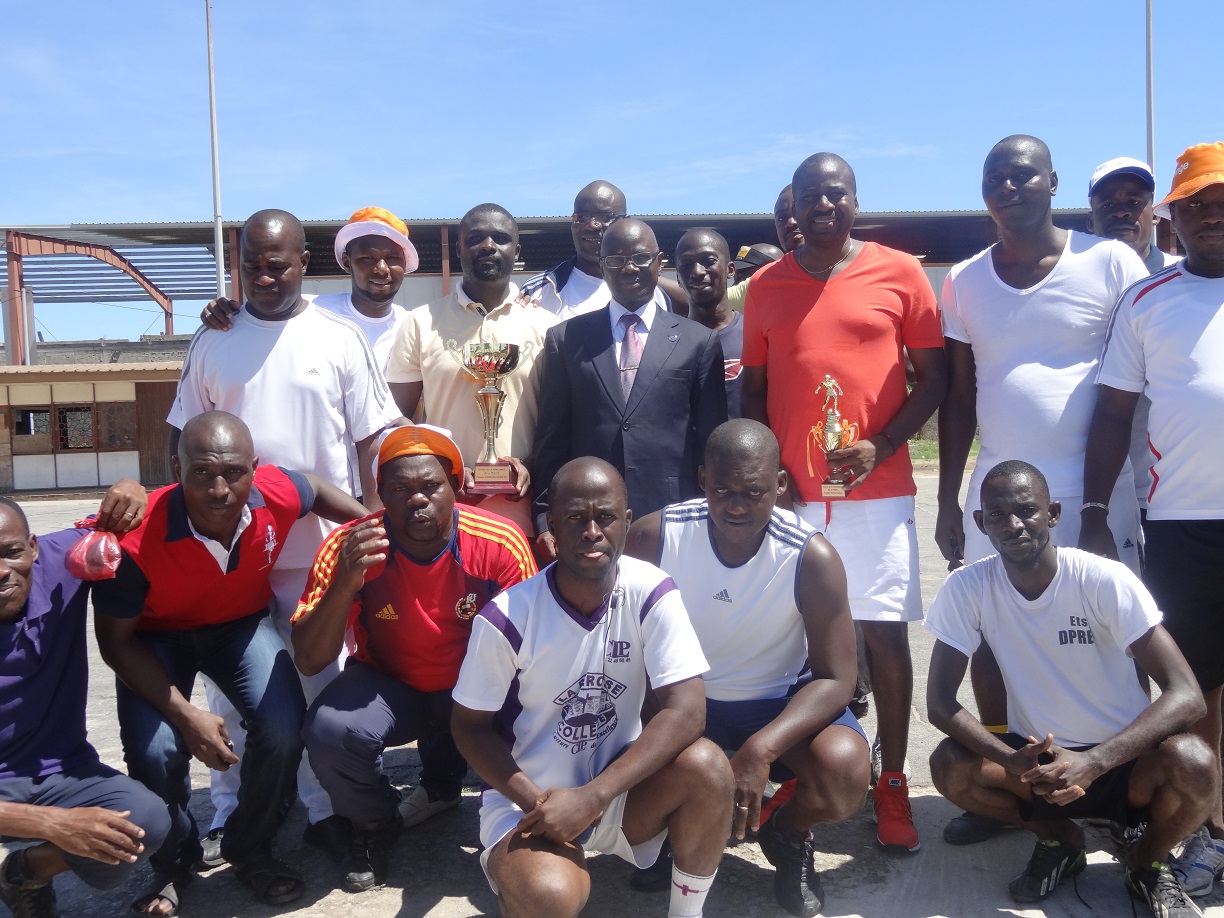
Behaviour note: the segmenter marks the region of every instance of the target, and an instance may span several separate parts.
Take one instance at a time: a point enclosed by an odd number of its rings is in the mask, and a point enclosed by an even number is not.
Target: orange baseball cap
[[[418,254],[409,239],[409,229],[403,221],[388,210],[380,207],[371,206],[362,208],[355,212],[337,234],[334,245],[334,252],[337,264],[343,264],[342,259],[348,244],[353,240],[362,236],[372,235],[381,236],[395,242],[403,251],[405,258],[405,273],[411,273],[419,267]]]
[[[1153,209],[1157,215],[1167,219],[1171,218],[1169,206],[1171,202],[1184,199],[1213,184],[1224,183],[1224,142],[1198,144],[1188,148],[1178,158],[1170,193]]]
[[[432,455],[450,462],[452,474],[462,480],[464,467],[460,449],[450,435],[449,430],[426,424],[394,427],[384,434],[378,448],[375,469],[376,480],[381,484],[381,469],[387,463],[399,457],[415,455]]]

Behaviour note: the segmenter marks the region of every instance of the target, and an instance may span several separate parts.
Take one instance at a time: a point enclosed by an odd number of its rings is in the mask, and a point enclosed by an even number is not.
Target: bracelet
[[[891,455],[895,455],[897,451],[893,438],[885,431],[881,430],[877,435],[885,439],[890,447]]]
[[[1094,502],[1085,502],[1081,507],[1081,513],[1091,508],[1101,509],[1108,513],[1109,507],[1108,503]]]

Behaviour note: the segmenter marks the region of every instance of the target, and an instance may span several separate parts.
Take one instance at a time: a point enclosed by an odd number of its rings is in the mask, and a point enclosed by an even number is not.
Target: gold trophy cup
[[[517,493],[516,470],[510,463],[498,460],[495,441],[501,420],[501,413],[505,395],[498,385],[500,378],[512,372],[518,366],[520,351],[518,344],[472,343],[464,346],[461,359],[466,370],[476,378],[483,381],[475,396],[484,424],[484,450],[473,468],[474,486],[470,490],[484,495]]]
[[[860,438],[860,426],[841,416],[838,401],[844,393],[837,381],[827,374],[816,392],[824,390],[825,398],[822,408],[823,418],[811,428],[807,446],[807,458],[809,475],[815,475],[812,459],[813,446],[825,453],[850,446]],[[843,498],[847,495],[844,481],[831,474],[821,483],[822,498]]]

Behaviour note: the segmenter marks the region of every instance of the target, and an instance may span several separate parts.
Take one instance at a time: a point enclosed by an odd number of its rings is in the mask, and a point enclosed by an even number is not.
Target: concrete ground
[[[1029,833],[1010,831],[973,848],[954,848],[941,841],[942,826],[958,812],[932,788],[927,758],[942,736],[926,720],[924,696],[932,640],[920,625],[911,627],[915,680],[909,757],[913,772],[911,787],[914,817],[923,841],[922,849],[909,856],[887,856],[876,844],[869,808],[843,825],[816,829],[817,867],[823,873],[827,916],[869,916],[873,918],[1002,915],[1077,918],[1131,915],[1131,906],[1105,830],[1089,828],[1090,865],[1074,887],[1068,882],[1039,909],[1018,909],[1007,896],[1006,883],[1023,868],[1033,843]],[[397,916],[401,918],[451,918],[498,913],[478,863],[476,787],[472,786],[466,787],[460,807],[404,834],[394,850],[388,887],[355,896],[339,890],[337,866],[303,843],[304,811],[297,806],[281,832],[277,854],[298,868],[307,881],[307,893],[289,908],[260,907],[226,866],[201,876],[187,889],[182,914],[199,918],[238,916]],[[712,918],[771,918],[787,914],[774,904],[771,887],[772,871],[753,842],[729,846],[704,914]],[[626,886],[628,866],[612,857],[591,859],[593,893],[584,914],[593,918],[666,914],[666,896],[636,894]],[[106,763],[124,769],[116,719],[114,678],[94,650],[90,660],[89,736]],[[129,901],[142,891],[150,876],[146,866],[123,888],[105,892],[92,891],[70,877],[57,882],[62,914],[84,918],[125,914]],[[934,471],[920,471],[917,522],[920,528],[924,597],[928,603],[947,574],[933,542],[936,479]],[[97,502],[60,500],[25,504],[36,533],[65,527],[92,510]],[[420,766],[414,747],[389,751],[385,761],[397,785],[414,784]],[[199,765],[193,771],[193,810],[204,831],[211,817],[206,773]],[[1207,916],[1224,918],[1223,888],[1200,902]],[[874,728],[874,711],[863,720],[870,736]]]

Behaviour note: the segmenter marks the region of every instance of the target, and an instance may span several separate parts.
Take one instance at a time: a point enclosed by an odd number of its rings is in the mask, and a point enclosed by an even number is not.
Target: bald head
[[[1046,143],[1032,135],[1014,134],[1004,138],[993,146],[986,157],[984,168],[988,168],[994,162],[1010,161],[1022,154],[1030,161],[1043,167],[1048,171],[1053,169],[1051,153]]]
[[[626,214],[627,207],[625,195],[618,187],[605,180],[595,180],[586,185],[576,196],[574,203],[574,212],[578,214],[595,213],[605,211],[613,215]]]
[[[204,455],[227,453],[244,457],[246,461],[253,464],[255,460],[253,443],[249,429],[245,423],[235,415],[222,411],[209,411],[191,418],[183,427],[178,444],[178,459],[182,467],[186,468],[192,460]]]
[[[661,255],[655,235],[650,226],[639,220],[628,218],[614,223],[604,232],[600,247],[601,273],[614,300],[635,313],[653,299],[661,267]],[[635,258],[648,263],[641,265],[634,263]]]
[[[658,246],[654,230],[643,221],[633,218],[627,218],[616,222],[604,232],[600,252],[601,256],[620,254],[627,246],[631,247],[639,243],[647,246],[650,251],[658,251]]]
[[[614,502],[623,511],[627,509],[627,492],[623,479],[614,466],[602,459],[588,456],[572,460],[563,465],[554,476],[549,487],[548,494],[550,511],[556,513],[559,508],[579,495],[601,494]]]
[[[304,230],[298,218],[284,210],[276,209],[263,209],[250,216],[244,224],[241,233],[241,244],[245,252],[249,245],[263,239],[275,239],[298,252],[305,252],[306,248]]]
[[[706,465],[718,463],[730,468],[749,462],[764,462],[768,472],[775,474],[781,469],[780,450],[777,438],[768,427],[756,421],[745,418],[738,418],[722,423],[712,432],[705,446],[704,456]]]
[[[512,227],[514,239],[517,243],[519,231],[517,222],[507,209],[495,203],[483,203],[471,208],[460,221],[459,232],[461,239],[467,229],[477,223],[484,223],[492,220],[508,227]]]
[[[686,231],[681,237],[677,244],[677,260],[681,252],[697,248],[711,247],[730,260],[730,251],[726,239],[718,232],[710,228],[697,228]]]
[[[791,188],[793,193],[797,198],[801,193],[801,189],[811,184],[814,177],[829,175],[836,175],[849,186],[850,193],[857,194],[855,174],[849,163],[837,154],[829,152],[819,152],[806,158],[794,172]]]

